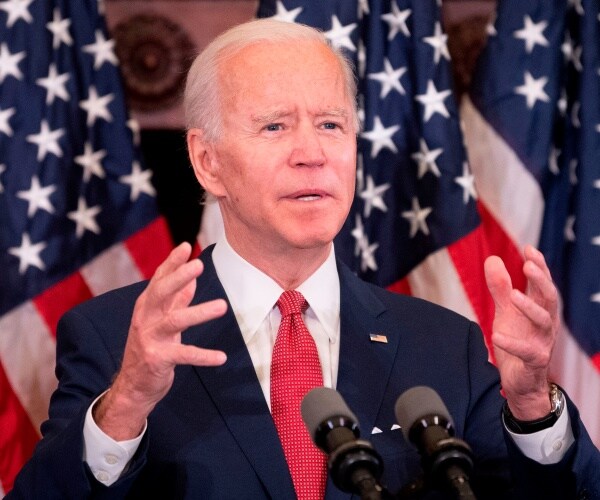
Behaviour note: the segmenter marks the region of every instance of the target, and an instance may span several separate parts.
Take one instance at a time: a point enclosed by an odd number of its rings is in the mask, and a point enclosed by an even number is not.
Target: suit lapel
[[[224,317],[192,329],[184,336],[191,343],[205,347],[223,350],[227,354],[228,360],[222,367],[200,367],[194,368],[201,383],[209,394],[229,430],[236,440],[242,452],[250,463],[272,498],[294,498],[294,489],[279,438],[249,355],[233,313],[230,308]],[[205,269],[201,277],[194,301],[198,303],[217,298],[227,298],[216,274],[211,258],[212,247],[201,254]]]
[[[340,278],[341,299],[340,348],[338,377],[336,388],[358,419],[362,438],[370,440],[383,399],[398,347],[398,335],[392,336],[384,328],[385,324],[381,317],[386,308],[365,283],[355,276],[345,265],[338,262],[338,270]],[[329,500],[347,497],[329,483],[326,496]],[[388,343],[372,342],[369,335],[377,333],[387,334]]]

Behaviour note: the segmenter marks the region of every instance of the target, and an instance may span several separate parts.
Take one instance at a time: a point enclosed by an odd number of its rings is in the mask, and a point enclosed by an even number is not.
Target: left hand
[[[549,397],[548,368],[559,329],[558,293],[554,284],[542,253],[528,244],[524,251],[525,260],[523,270],[528,282],[526,293],[513,288],[511,279],[502,260],[494,255],[485,260],[485,268],[486,282],[495,304],[495,313],[492,331],[492,342],[503,389],[512,413],[517,419],[528,421],[540,418],[548,414],[551,408]]]

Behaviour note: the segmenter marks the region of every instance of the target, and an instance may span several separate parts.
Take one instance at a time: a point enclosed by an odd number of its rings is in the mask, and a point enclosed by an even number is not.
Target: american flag
[[[171,246],[165,221],[158,216],[150,171],[143,169],[138,152],[139,128],[127,116],[114,45],[107,33],[99,0],[5,0],[0,2],[0,447],[0,497],[11,488],[15,476],[39,439],[39,425],[47,416],[49,397],[56,385],[54,374],[55,326],[61,314],[76,303],[112,288],[149,277]]]
[[[510,252],[528,242],[537,245],[545,254],[562,296],[564,327],[556,347],[552,365],[553,377],[565,387],[580,409],[585,424],[596,445],[600,446],[600,266],[600,5],[597,0],[502,0],[498,5],[495,22],[488,26],[488,41],[474,77],[471,99],[464,102],[463,111],[468,149],[481,199],[488,210],[482,220],[497,234],[502,233],[505,247]]]

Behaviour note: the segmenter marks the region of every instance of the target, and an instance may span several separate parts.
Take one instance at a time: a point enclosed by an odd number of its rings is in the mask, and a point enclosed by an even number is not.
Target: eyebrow
[[[293,115],[295,113],[291,111],[280,110],[262,115],[256,115],[252,116],[252,122],[257,123],[271,123]],[[346,109],[337,107],[318,111],[314,116],[321,117],[337,117],[347,119],[349,115]]]

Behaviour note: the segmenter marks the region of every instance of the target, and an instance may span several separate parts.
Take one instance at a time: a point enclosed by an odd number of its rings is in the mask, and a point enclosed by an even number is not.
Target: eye
[[[263,128],[267,131],[273,132],[282,130],[282,124],[278,123],[272,123],[267,125]]]
[[[322,127],[328,130],[334,130],[340,127],[339,126],[337,123],[331,122],[325,122]]]

